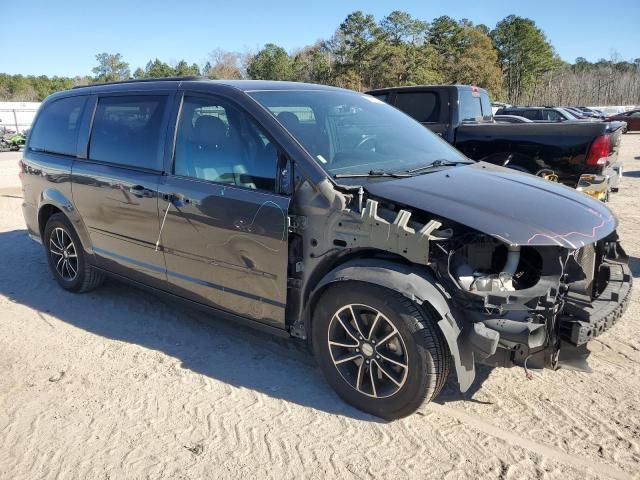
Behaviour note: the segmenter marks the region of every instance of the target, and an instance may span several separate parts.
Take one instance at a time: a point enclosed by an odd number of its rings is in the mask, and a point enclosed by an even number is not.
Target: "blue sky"
[[[579,55],[593,61],[603,57],[608,58],[614,50],[624,59],[640,58],[640,0],[617,0],[604,3],[600,0],[456,0],[452,1],[412,0],[377,1],[321,0],[293,1],[243,0],[231,1],[179,0],[135,1],[113,0],[94,2],[83,0],[58,1],[0,0],[3,21],[0,30],[0,41],[3,51],[0,60],[0,72],[9,73],[60,75],[87,75],[95,64],[95,54],[100,52],[121,53],[133,69],[156,57],[168,62],[185,59],[190,63],[204,63],[210,51],[216,48],[236,51],[257,50],[265,43],[273,41],[289,50],[309,44],[317,39],[330,37],[347,14],[358,9],[374,14],[378,20],[394,9],[405,10],[414,16],[428,21],[440,15],[448,15],[457,19],[464,18],[493,27],[500,20],[511,13],[532,18],[546,34],[562,58],[571,62]]]

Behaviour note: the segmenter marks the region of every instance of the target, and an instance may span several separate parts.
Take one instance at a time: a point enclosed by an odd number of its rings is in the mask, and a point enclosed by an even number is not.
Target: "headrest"
[[[297,116],[291,112],[283,111],[277,114],[277,118],[285,127],[290,129],[294,129],[299,126],[300,122]]]
[[[203,115],[196,120],[194,128],[195,136],[199,144],[204,145],[218,145],[225,141],[226,138],[227,128],[226,124],[218,118],[210,115]]]

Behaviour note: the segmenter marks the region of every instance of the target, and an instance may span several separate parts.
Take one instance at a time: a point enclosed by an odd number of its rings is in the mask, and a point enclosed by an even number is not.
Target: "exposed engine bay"
[[[549,246],[529,246],[509,245],[485,234],[467,233],[436,244],[434,251],[434,269],[452,294],[452,302],[460,316],[471,322],[472,330],[470,337],[477,360],[500,366],[520,365],[536,368],[558,368],[561,364],[588,371],[585,361],[588,354],[584,344],[610,326],[621,316],[616,312],[603,312],[598,316],[584,310],[595,302],[626,300],[630,290],[631,277],[626,266],[626,256],[618,244],[615,233],[604,239],[577,249]]]
[[[495,291],[499,292],[512,291],[526,286],[526,274],[537,276],[537,272],[529,266],[526,272],[524,267],[518,272],[521,258],[521,246],[501,245],[495,240],[485,236],[478,236],[475,240],[464,244],[452,253],[448,267],[453,269],[453,277],[461,289],[471,292],[490,292]],[[503,254],[506,246],[506,258]]]

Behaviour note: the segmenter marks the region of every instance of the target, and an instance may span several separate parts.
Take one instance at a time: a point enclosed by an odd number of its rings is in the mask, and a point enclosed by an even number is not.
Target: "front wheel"
[[[346,402],[364,411],[389,420],[400,418],[411,414],[423,404],[435,398],[443,386],[448,373],[450,357],[445,341],[432,314],[398,293],[376,285],[359,282],[341,283],[328,288],[317,303],[314,313],[312,329],[312,341],[317,360],[328,382]]]

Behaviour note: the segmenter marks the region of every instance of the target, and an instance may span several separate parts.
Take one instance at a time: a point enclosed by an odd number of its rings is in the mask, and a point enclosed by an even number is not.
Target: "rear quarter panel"
[[[42,206],[50,204],[64,211],[69,211],[73,209],[71,202],[71,170],[74,158],[43,153],[30,152],[26,150],[22,160],[23,164],[22,172],[20,174],[24,194],[23,209],[28,230],[31,235],[39,237],[41,232],[38,223],[38,212]]]

